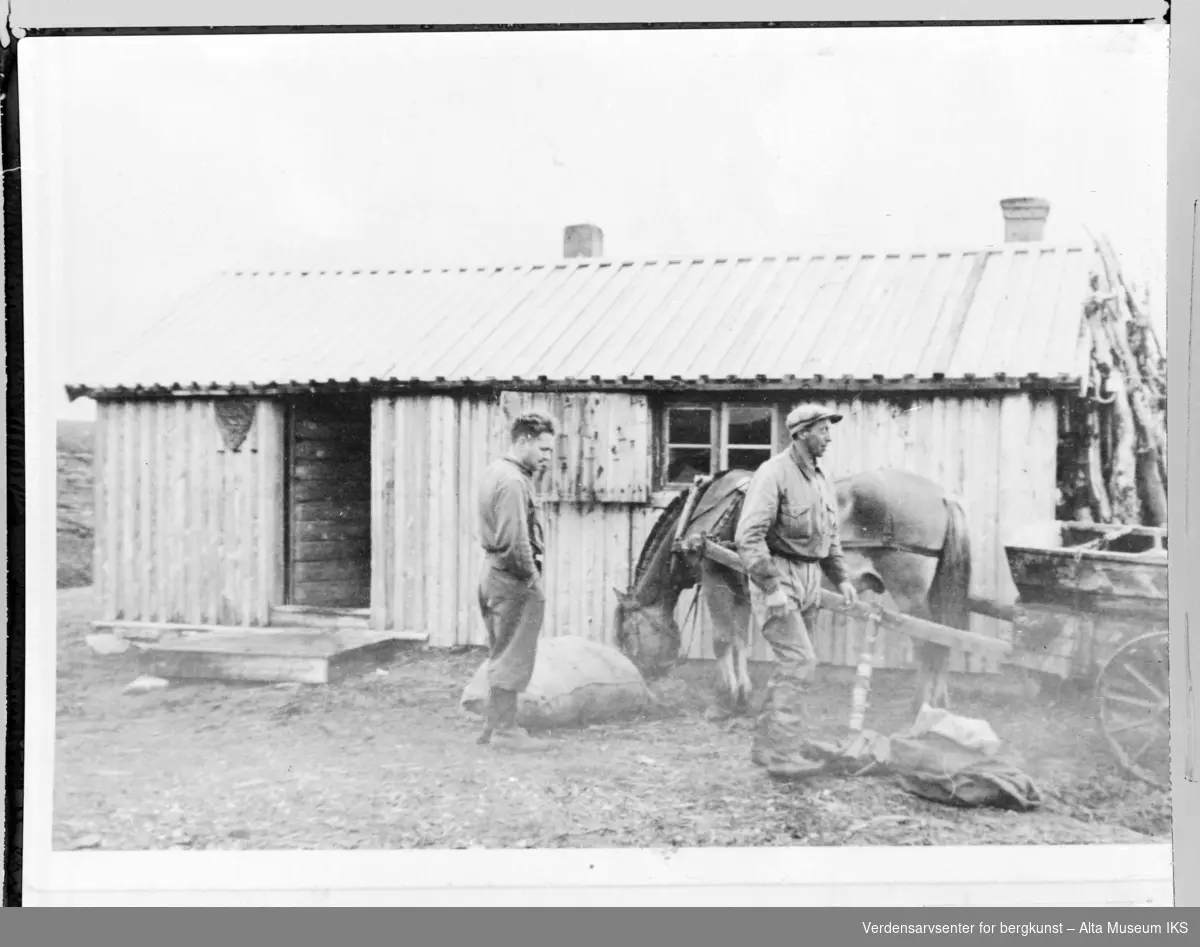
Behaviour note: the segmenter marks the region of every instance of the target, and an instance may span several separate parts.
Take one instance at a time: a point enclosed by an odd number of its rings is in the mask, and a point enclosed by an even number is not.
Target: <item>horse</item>
[[[753,471],[734,468],[701,479],[675,497],[654,524],[641,550],[630,589],[618,590],[613,622],[617,646],[649,680],[662,677],[680,662],[681,634],[674,616],[681,593],[697,585],[713,622],[713,648],[720,676],[721,695],[735,713],[747,713],[752,686],[747,669],[751,615],[747,575],[700,554],[700,537],[731,547],[746,490]],[[858,592],[889,593],[901,613],[969,631],[970,617],[971,554],[966,513],[961,500],[924,476],[896,468],[882,468],[846,476],[832,482],[838,504],[839,534],[850,579]],[[949,660],[949,647],[917,640],[918,678],[913,700],[914,713],[924,704],[948,708],[950,702],[945,676]]]

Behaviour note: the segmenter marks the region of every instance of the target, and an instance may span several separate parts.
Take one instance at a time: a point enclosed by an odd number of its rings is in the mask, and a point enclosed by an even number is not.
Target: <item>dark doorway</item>
[[[365,397],[332,395],[297,398],[288,405],[287,435],[286,522],[286,604],[332,608],[366,608],[370,606],[371,566],[371,524],[370,501],[371,477],[371,402]]]

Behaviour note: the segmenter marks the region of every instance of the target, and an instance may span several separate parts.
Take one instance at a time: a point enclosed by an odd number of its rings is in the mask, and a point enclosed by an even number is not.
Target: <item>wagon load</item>
[[[544,729],[582,725],[614,719],[637,713],[649,705],[652,698],[643,677],[629,659],[612,647],[576,636],[562,636],[545,639],[540,643],[531,682],[518,699],[517,723],[528,729]],[[463,691],[460,706],[469,713],[483,714],[488,698],[487,665],[484,661]]]

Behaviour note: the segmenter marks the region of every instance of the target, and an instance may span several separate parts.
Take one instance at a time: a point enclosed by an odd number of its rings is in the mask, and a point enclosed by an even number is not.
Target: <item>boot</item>
[[[489,744],[499,722],[498,707],[493,691],[489,696],[484,711],[484,723],[482,731],[476,741],[480,746]]]
[[[495,722],[490,731],[490,743],[498,748],[522,751],[543,751],[550,747],[549,742],[531,736],[522,728],[518,726],[516,720],[518,701],[518,694],[513,691],[495,689],[491,690],[491,703],[495,708]]]
[[[778,667],[768,686],[766,697],[755,724],[754,742],[751,757],[755,765],[763,766],[772,778],[783,780],[803,779],[821,772],[824,768],[824,764],[809,759],[802,750],[806,746],[807,718],[804,697],[805,684],[797,673]]]

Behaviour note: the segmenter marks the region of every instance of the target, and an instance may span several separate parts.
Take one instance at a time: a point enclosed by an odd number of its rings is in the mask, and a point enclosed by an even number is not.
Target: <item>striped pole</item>
[[[867,619],[863,648],[857,668],[856,677],[852,695],[851,710],[849,726],[852,732],[859,732],[863,730],[874,661],[874,649],[879,625],[875,619]]]

